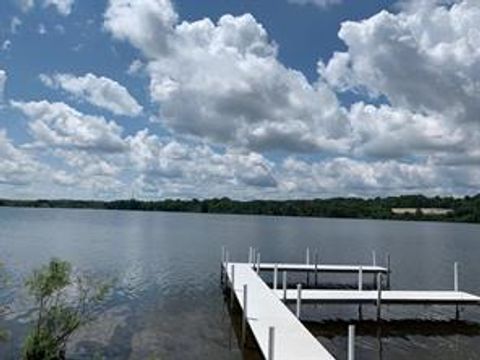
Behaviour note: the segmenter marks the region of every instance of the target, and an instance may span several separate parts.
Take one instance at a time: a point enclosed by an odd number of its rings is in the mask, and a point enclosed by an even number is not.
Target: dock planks
[[[381,290],[381,304],[456,304],[460,305],[467,304],[480,304],[480,297],[465,292],[455,291],[399,291]],[[366,303],[376,303],[378,298],[378,291],[338,290],[302,290],[301,295],[301,299],[302,303],[310,303],[314,302],[321,303],[353,303],[357,304]],[[286,299],[289,302],[297,301],[297,290],[287,290]],[[277,297],[283,299],[283,290],[276,290]]]
[[[300,360],[334,360],[334,358],[303,325],[253,270],[250,264],[234,263],[234,292],[237,300],[243,312],[244,307],[243,298],[243,285],[247,284],[247,320],[250,328],[264,357],[268,359],[268,339],[269,327],[275,327],[274,360],[289,360],[293,359]],[[231,265],[228,265],[227,276],[230,284],[232,278]]]
[[[276,265],[277,265],[278,271],[297,272],[307,272],[305,271],[313,272],[316,270],[319,272],[342,273],[358,273],[361,267],[363,273],[388,273],[389,271],[386,267],[367,265],[338,265],[318,264],[316,267],[315,264],[292,264],[282,263],[276,264],[272,263],[260,263],[260,271],[273,271]],[[255,267],[255,264],[251,265]]]

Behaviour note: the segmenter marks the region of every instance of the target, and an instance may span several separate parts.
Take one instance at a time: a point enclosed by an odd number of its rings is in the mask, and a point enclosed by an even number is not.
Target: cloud
[[[109,4],[104,16],[105,17],[104,26],[116,39],[128,41],[141,50],[149,57],[154,57],[166,50],[167,44],[166,35],[178,21],[178,16],[169,0],[110,0]]]
[[[5,87],[7,79],[7,74],[5,70],[0,69],[0,104],[4,101],[4,97]]]
[[[0,185],[26,185],[34,181],[39,172],[42,170],[42,166],[29,155],[20,149],[14,146],[12,142],[8,137],[5,129],[0,129]]]
[[[318,80],[310,81],[300,72],[286,66],[279,60],[278,47],[261,24],[250,14],[239,16],[225,15],[214,21],[207,19],[182,21],[169,0],[110,0],[104,16],[104,28],[115,40],[129,42],[139,52],[128,73],[148,76],[150,97],[158,107],[157,120],[168,130],[161,136],[153,132],[157,126],[126,134],[118,124],[103,117],[85,114],[65,104],[45,101],[10,103],[29,117],[28,127],[33,140],[19,148],[0,136],[0,179],[6,179],[5,173],[13,174],[2,161],[27,163],[31,151],[53,160],[47,179],[74,194],[125,197],[134,193],[145,198],[168,197],[211,197],[228,196],[243,199],[348,196],[372,196],[403,193],[462,194],[477,192],[480,178],[480,126],[477,115],[480,108],[480,35],[480,7],[472,0],[452,2],[425,0],[404,4],[393,13],[383,11],[367,19],[342,23],[339,35],[346,45],[346,51],[335,53],[329,61],[318,63]],[[143,109],[125,87],[113,80],[95,75],[54,74],[40,76],[46,85],[119,115],[137,116]],[[351,92],[362,100],[342,106],[337,94]],[[29,180],[29,176],[11,177],[9,181]],[[2,145],[11,155],[1,155]]]
[[[34,0],[18,0],[16,1],[21,10],[24,12],[30,11],[34,6],[35,4]]]
[[[17,34],[18,32],[18,30],[22,24],[22,22],[18,17],[14,16],[15,17],[12,17],[10,24],[10,32],[13,34]]]
[[[132,61],[127,71],[127,74],[132,75],[132,76],[135,75],[139,74],[144,68],[144,63],[138,59],[137,59],[133,61]]]
[[[89,73],[85,75],[77,77],[70,74],[56,74],[51,76],[43,74],[39,76],[41,80],[46,86],[53,88],[59,88],[68,93],[73,94],[77,99],[82,99],[94,105],[108,110],[117,115],[136,116],[140,114],[143,109],[138,103],[130,94],[126,88],[115,81],[105,77],[99,77],[93,74]]]
[[[466,0],[450,5],[439,5],[434,1],[425,1],[395,15],[384,10],[370,18],[358,22],[348,21],[342,24],[339,36],[345,43],[348,49],[346,52],[336,53],[327,64],[319,62],[319,71],[323,79],[341,91],[350,90],[367,93],[371,97],[385,96],[392,106],[406,109],[413,112],[442,115],[450,118],[458,124],[476,121],[480,110],[480,8],[477,0]]]
[[[272,168],[273,164],[265,159],[261,154],[250,152],[241,152],[228,150],[222,153],[216,152],[206,145],[197,145],[186,143],[181,143],[175,140],[162,139],[144,129],[133,136],[126,138],[130,145],[130,160],[134,168],[140,173],[139,182],[145,190],[168,186],[164,182],[170,182],[190,191],[196,191],[198,195],[205,191],[211,191],[210,187],[212,183],[234,187],[274,188],[277,184]]]
[[[317,6],[321,8],[326,8],[330,6],[335,5],[341,4],[344,0],[288,0],[289,3],[301,5],[308,5],[308,4]]]
[[[8,51],[11,47],[11,40],[7,39],[2,43],[1,50],[4,51]]]
[[[121,136],[123,129],[113,121],[107,121],[104,117],[87,115],[80,112],[63,103],[58,102],[52,103],[44,100],[36,102],[24,102],[12,101],[10,105],[20,110],[32,120],[29,123],[29,128],[32,135],[36,141],[33,145],[45,147],[58,147],[68,149],[81,149],[96,152],[112,153],[125,151],[126,145]]]
[[[47,30],[44,24],[42,23],[40,23],[38,27],[37,32],[38,34],[43,36],[43,35],[47,34]]]
[[[282,165],[282,180],[286,195],[289,193],[299,196],[313,197],[350,196],[375,196],[380,194],[423,193],[435,194],[439,189],[445,189],[449,186],[431,164],[406,164],[391,160],[370,162],[342,157],[321,161],[314,163],[310,163],[290,157],[285,160]]]
[[[301,152],[324,151],[343,151],[346,147],[343,137],[348,126],[344,110],[340,106],[335,94],[321,82],[310,84],[302,73],[285,67],[277,58],[277,45],[269,40],[267,32],[250,14],[236,17],[229,15],[222,16],[216,24],[209,19],[178,23],[178,17],[171,3],[165,0],[133,1],[111,0],[105,15],[104,26],[115,39],[127,40],[141,51],[148,61],[146,68],[150,78],[150,93],[153,100],[158,103],[160,110],[160,121],[175,132],[206,139],[214,143],[225,144],[259,150],[271,150],[276,149]]]
[[[57,10],[59,14],[63,16],[67,16],[71,14],[72,8],[76,0],[41,0],[41,5],[45,8],[52,6]],[[16,0],[18,5],[23,12],[27,12],[33,9],[40,0]]]
[[[54,6],[61,15],[66,16],[70,15],[72,8],[74,4],[75,0],[43,0],[43,6],[46,7],[50,6]]]
[[[467,147],[472,145],[472,132],[477,131],[473,128],[459,127],[453,124],[450,119],[442,115],[430,116],[411,112],[402,108],[396,108],[386,105],[375,106],[361,102],[353,105],[349,112],[349,116],[352,132],[352,143],[353,155],[395,159],[414,156],[418,158],[422,156],[428,156],[435,153],[463,153]]]

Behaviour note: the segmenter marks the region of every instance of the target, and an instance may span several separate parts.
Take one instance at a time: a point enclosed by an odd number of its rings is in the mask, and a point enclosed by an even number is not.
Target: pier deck
[[[389,269],[385,267],[380,266],[364,265],[339,265],[317,264],[319,265],[311,264],[299,264],[281,263],[277,264],[273,263],[260,263],[260,271],[273,271],[277,265],[278,271],[297,272],[307,272],[305,271],[313,272],[317,271],[319,272],[342,273],[358,273],[361,267],[363,273],[388,273]],[[255,264],[251,264],[251,266],[256,266]]]
[[[269,327],[274,327],[275,331],[273,348],[275,360],[290,359],[307,360],[311,359],[322,360],[334,360],[334,358],[302,324],[253,270],[250,264],[234,263],[233,287],[235,296],[243,312],[245,307],[244,301],[243,286],[247,284],[247,322],[264,357],[268,360],[269,348]],[[232,283],[231,263],[226,270],[228,282]]]
[[[380,293],[382,304],[436,304],[440,305],[444,304],[463,305],[469,304],[474,305],[480,304],[480,297],[465,292],[455,291],[395,291],[385,290]],[[378,300],[378,291],[338,290],[301,290],[301,303],[354,303],[356,304],[369,303],[375,304]],[[297,301],[298,294],[297,290],[292,290],[288,289],[286,293],[286,302],[293,302]],[[276,290],[277,297],[282,300],[284,295],[282,290]]]

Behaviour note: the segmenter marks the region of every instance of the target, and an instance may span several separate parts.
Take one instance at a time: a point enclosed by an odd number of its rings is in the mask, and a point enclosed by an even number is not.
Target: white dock
[[[469,304],[476,305],[480,304],[480,297],[465,292],[457,291],[395,291],[385,290],[380,292],[380,299],[382,304],[434,304],[465,305]],[[357,304],[368,303],[376,304],[378,300],[379,292],[375,291],[341,290],[302,290],[301,295],[301,303],[353,303]],[[297,290],[286,290],[286,302],[296,302],[298,295]],[[283,290],[275,290],[279,299],[283,299],[284,295]]]
[[[271,263],[260,263],[260,271],[274,271],[275,267],[277,267],[278,271],[297,272],[310,272],[314,273],[315,271],[319,272],[336,273],[359,273],[361,267],[364,274],[367,273],[372,273],[376,274],[381,273],[388,273],[389,269],[385,267],[368,265],[348,265],[310,264],[297,264],[281,263],[277,264]],[[256,266],[256,264],[252,264],[252,266]]]
[[[233,305],[235,298],[242,311],[242,327],[241,346],[245,344],[246,331],[249,327],[264,358],[268,360],[314,360],[331,360],[335,359],[300,322],[302,303],[326,303],[375,304],[377,308],[377,320],[381,320],[381,306],[389,304],[412,304],[455,305],[458,320],[460,305],[480,305],[480,297],[466,292],[459,291],[458,263],[454,262],[453,291],[422,291],[382,290],[384,273],[387,278],[387,286],[389,289],[390,258],[387,254],[386,267],[377,266],[375,250],[372,254],[372,265],[327,265],[318,263],[317,253],[315,253],[315,264],[310,263],[309,249],[306,250],[306,264],[261,263],[260,256],[251,246],[247,263],[230,262],[228,250],[222,247],[221,277],[224,290],[230,292],[230,304]],[[297,289],[288,289],[287,272],[303,272],[316,274],[321,272],[358,274],[358,290],[302,289],[301,283],[297,284]],[[355,325],[348,325],[348,360],[354,359],[355,341]],[[375,274],[376,290],[363,290],[363,277],[365,273]],[[269,288],[259,275],[260,271],[273,271],[273,289]],[[285,303],[296,302],[296,316],[292,313]],[[278,290],[280,271],[282,276],[282,289]]]
[[[245,310],[243,285],[247,285],[247,312],[246,316],[248,324],[265,359],[286,360],[314,360],[334,360],[334,358],[301,323],[252,269],[250,264],[236,263],[227,265],[227,276],[229,284],[233,281],[234,294],[241,308]],[[269,328],[274,326],[273,357],[270,351]],[[234,264],[234,275],[230,272]]]

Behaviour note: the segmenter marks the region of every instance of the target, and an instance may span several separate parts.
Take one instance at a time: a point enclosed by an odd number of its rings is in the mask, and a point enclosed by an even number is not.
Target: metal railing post
[[[258,275],[260,271],[260,252],[258,252],[257,255],[257,260],[256,271]]]
[[[301,284],[297,284],[297,295],[296,312],[296,316],[299,320],[300,319],[301,311],[301,298],[302,286]]]
[[[358,280],[358,290],[361,291],[363,290],[363,267],[361,266],[359,267]]]
[[[457,292],[459,291],[458,267],[458,262],[454,262],[454,291]]]
[[[278,276],[278,264],[275,264],[274,268],[273,279],[273,289],[276,290],[277,290]]]

